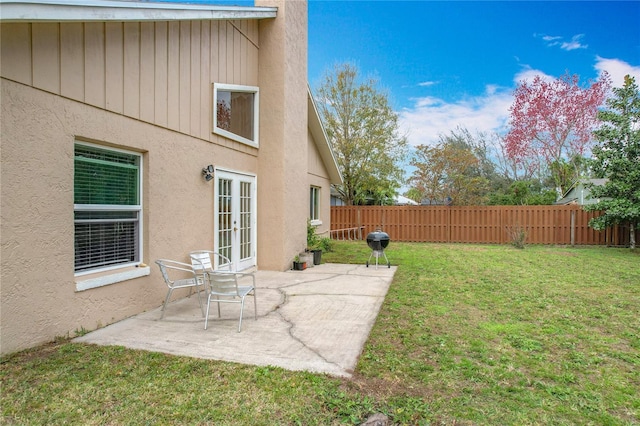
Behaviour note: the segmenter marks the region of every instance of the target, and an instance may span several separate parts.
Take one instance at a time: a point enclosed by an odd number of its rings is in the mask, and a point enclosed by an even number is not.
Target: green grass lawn
[[[62,341],[2,358],[0,366],[2,415],[3,424],[133,424],[300,425],[359,424],[376,411],[386,414],[395,424],[470,425],[480,424],[627,425],[640,424],[640,254],[625,249],[528,246],[522,251],[509,246],[392,243],[386,253],[398,270],[352,379],[341,379],[315,374],[150,353],[117,347],[99,347]],[[323,262],[364,263],[371,252],[363,242],[340,242],[331,253],[323,253]]]

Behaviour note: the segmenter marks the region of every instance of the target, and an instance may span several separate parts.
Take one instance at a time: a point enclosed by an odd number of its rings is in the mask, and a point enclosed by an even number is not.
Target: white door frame
[[[257,265],[257,177],[253,174],[216,168],[214,172],[215,179],[214,190],[214,250],[230,258],[232,262],[234,270],[239,271],[251,268]],[[227,211],[223,211],[226,207]]]

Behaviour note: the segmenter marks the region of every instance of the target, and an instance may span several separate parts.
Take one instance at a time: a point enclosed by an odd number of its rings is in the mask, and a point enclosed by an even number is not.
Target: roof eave
[[[136,21],[211,20],[267,19],[276,17],[277,7],[249,7],[183,4],[119,1],[87,0],[83,1],[59,0],[0,0],[0,22],[68,22],[115,21],[119,22]]]

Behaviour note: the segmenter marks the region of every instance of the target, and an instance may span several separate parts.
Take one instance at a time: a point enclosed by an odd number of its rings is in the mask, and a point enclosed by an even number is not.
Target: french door
[[[215,210],[216,214],[214,246],[216,251],[230,259],[234,270],[239,271],[250,268],[256,265],[256,176],[222,170],[215,170],[216,179],[215,190]]]

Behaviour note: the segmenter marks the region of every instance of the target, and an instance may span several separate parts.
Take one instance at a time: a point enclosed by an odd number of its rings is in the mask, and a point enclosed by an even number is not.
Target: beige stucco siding
[[[160,305],[167,292],[153,260],[163,258],[187,261],[187,252],[199,248],[212,248],[213,232],[213,185],[202,178],[200,169],[209,162],[254,173],[258,167],[256,158],[228,148],[67,99],[11,81],[1,79],[2,108],[1,115],[2,162],[1,235],[2,259],[1,306],[2,352],[15,350],[51,340],[55,336],[64,336],[82,328],[90,330]],[[151,275],[84,291],[76,291],[76,282],[90,277],[74,277],[73,169],[74,144],[76,140],[93,142],[143,153],[143,262],[151,266]]]
[[[256,0],[256,6],[278,6],[278,19],[260,21],[260,34],[259,79],[261,102],[259,165],[258,228],[265,230],[266,238],[258,238],[259,267],[282,270],[290,267],[293,259],[306,245],[306,219],[308,215],[307,148],[307,29],[306,1],[267,0]]]
[[[26,23],[1,25],[1,90],[2,222],[1,329],[2,353],[10,352],[52,340],[56,336],[73,335],[75,330],[91,330],[160,305],[167,292],[154,261],[162,257],[186,261],[189,250],[214,248],[213,183],[202,179],[201,169],[208,164],[252,174],[258,174],[258,150],[211,133],[213,82],[253,85],[258,84],[258,23],[246,21],[111,23]],[[149,265],[150,275],[83,291],[75,291],[79,281],[121,272],[126,269],[74,277],[73,163],[75,141],[85,141],[143,153],[143,262]]]
[[[173,21],[167,22],[7,23],[0,25],[2,77],[103,109],[224,145],[245,152],[251,152],[253,148],[231,140],[219,137],[212,133],[212,82],[258,86],[258,51],[259,42],[257,21]]]

